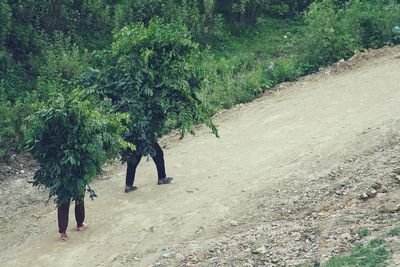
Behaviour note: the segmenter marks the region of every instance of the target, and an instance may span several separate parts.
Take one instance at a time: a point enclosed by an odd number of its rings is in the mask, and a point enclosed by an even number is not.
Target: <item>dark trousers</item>
[[[152,157],[153,160],[156,166],[158,175],[158,179],[166,178],[165,165],[163,152],[159,144],[156,142],[154,146],[154,148],[156,153],[154,157]],[[127,164],[126,185],[132,186],[134,182],[135,178],[136,169],[142,157],[142,155],[138,153],[136,153],[136,154]]]
[[[70,205],[64,205],[66,206],[62,206],[58,207],[58,219],[59,233],[66,233],[66,230],[68,226],[69,208]],[[83,223],[85,218],[85,214],[84,203],[83,201],[75,201],[75,218],[77,223],[77,227],[81,227]]]

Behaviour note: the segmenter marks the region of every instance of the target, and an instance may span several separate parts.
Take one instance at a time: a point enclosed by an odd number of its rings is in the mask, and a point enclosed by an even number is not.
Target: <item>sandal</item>
[[[136,190],[138,188],[135,186],[131,186],[127,185],[124,190],[125,193],[128,193]]]
[[[172,183],[170,182],[174,179],[171,177],[167,177],[169,176],[162,178],[158,180],[158,185],[167,184]]]
[[[61,242],[65,242],[68,241],[69,237],[65,234],[66,235],[61,235],[60,240]]]
[[[85,231],[83,230],[87,229],[88,225],[84,223],[82,223],[82,225],[78,227],[77,226],[77,231]]]

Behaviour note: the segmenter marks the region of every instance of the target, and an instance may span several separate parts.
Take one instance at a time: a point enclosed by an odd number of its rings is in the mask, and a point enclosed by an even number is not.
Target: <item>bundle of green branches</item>
[[[108,160],[117,156],[121,149],[131,146],[120,137],[126,130],[125,124],[128,119],[127,115],[111,113],[110,103],[102,103],[85,95],[82,90],[75,90],[69,93],[60,94],[51,99],[47,106],[43,107],[29,118],[29,133],[28,150],[39,163],[40,168],[36,172],[33,179],[33,186],[42,185],[49,189],[49,199],[55,195],[57,206],[67,205],[72,200],[83,201],[85,194],[85,189],[89,191],[92,199],[95,195],[94,191],[89,186],[95,175],[101,171],[101,166]]]
[[[155,152],[153,146],[157,138],[171,129],[179,129],[182,136],[188,132],[193,134],[196,124],[204,123],[211,128],[213,133],[217,136],[217,130],[211,120],[211,110],[198,98],[197,94],[200,88],[204,72],[200,69],[199,58],[201,54],[197,44],[192,41],[186,28],[178,23],[168,24],[158,19],[154,19],[146,26],[142,23],[123,28],[115,34],[114,41],[110,50],[102,52],[99,58],[99,70],[94,70],[87,75],[86,79],[96,91],[111,99],[116,106],[116,111],[128,113],[132,119],[128,126],[129,132],[124,136],[126,141],[135,144],[138,153],[142,155],[154,155]],[[132,151],[128,150],[123,156],[125,160],[129,159]]]

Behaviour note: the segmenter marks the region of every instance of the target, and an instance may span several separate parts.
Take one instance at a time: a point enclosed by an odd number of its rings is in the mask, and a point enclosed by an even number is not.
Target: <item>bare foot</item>
[[[81,231],[85,230],[88,226],[87,224],[83,223],[82,224],[82,225],[78,227],[77,226],[77,231]]]
[[[68,240],[68,237],[66,233],[61,233],[60,237],[60,241],[65,242]]]

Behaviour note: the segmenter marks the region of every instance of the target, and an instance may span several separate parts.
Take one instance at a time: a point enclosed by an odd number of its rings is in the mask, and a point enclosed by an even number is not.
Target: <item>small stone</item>
[[[352,237],[350,233],[345,233],[340,235],[340,239],[349,241],[352,240]]]
[[[264,246],[262,246],[258,248],[253,250],[252,253],[253,254],[266,254],[268,252],[266,247]]]
[[[178,261],[182,261],[185,260],[185,256],[184,255],[180,253],[176,253],[175,255],[175,259]]]
[[[22,170],[21,169],[20,174],[24,174],[25,172],[26,171]]]
[[[169,258],[171,255],[168,253],[166,253],[161,256],[164,258]]]
[[[154,226],[149,226],[151,227],[146,227],[144,230],[147,232],[154,232]]]
[[[377,191],[374,189],[373,189],[369,192],[368,196],[371,198],[375,197],[377,195]]]
[[[343,217],[343,221],[347,223],[355,223],[359,220],[357,218],[351,215],[348,215]]]
[[[379,193],[375,196],[380,199],[384,198],[386,194],[384,193]]]
[[[336,190],[335,193],[337,195],[342,195],[344,193],[338,190]]]
[[[378,209],[380,213],[396,213],[400,211],[400,204],[388,203],[389,204],[385,204],[379,207]]]
[[[238,226],[238,222],[235,221],[231,221],[229,222],[231,226]]]
[[[372,188],[376,190],[378,190],[382,188],[382,184],[378,183],[374,183],[376,184],[372,185]]]

